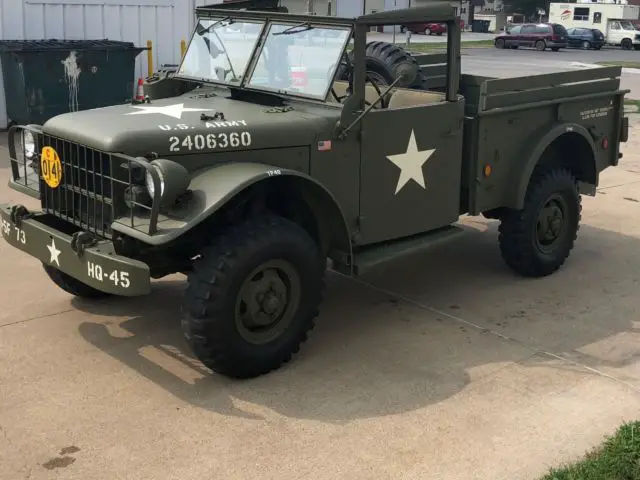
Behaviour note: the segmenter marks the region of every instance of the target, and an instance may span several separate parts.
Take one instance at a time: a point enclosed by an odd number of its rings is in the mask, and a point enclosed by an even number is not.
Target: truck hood
[[[188,94],[183,96],[160,100],[138,105],[126,104],[62,114],[48,120],[43,126],[44,133],[100,150],[138,156],[152,151],[164,156],[311,145],[319,128],[327,128],[330,122],[335,120],[335,115],[321,115],[305,113],[296,109],[285,111],[275,111],[271,107],[223,97]]]

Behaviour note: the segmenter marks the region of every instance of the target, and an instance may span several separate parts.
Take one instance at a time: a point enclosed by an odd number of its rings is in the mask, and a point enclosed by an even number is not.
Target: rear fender
[[[254,186],[263,185],[268,188],[277,189],[278,194],[286,196],[295,194],[305,203],[316,222],[317,240],[328,257],[334,252],[339,252],[345,262],[349,264],[352,252],[349,229],[340,207],[334,196],[320,183],[302,172],[258,163],[230,163],[211,167],[198,171],[193,174],[189,188],[192,194],[181,213],[169,214],[170,222],[160,222],[158,233],[142,238],[130,229],[122,232],[138,238],[145,243],[158,246],[167,244],[188,232],[214,215],[241,194]]]
[[[595,160],[595,155],[596,147],[592,137],[586,128],[579,124],[571,123],[564,123],[555,126],[544,134],[539,136],[522,151],[522,156],[525,160],[523,169],[515,168],[512,174],[512,184],[518,187],[513,189],[508,199],[507,206],[516,209],[523,209],[525,198],[528,186],[535,167],[539,164],[545,152],[551,144],[564,135],[577,135],[587,143],[592,154],[589,158],[580,158],[582,171],[585,172],[579,180],[589,184],[597,185],[597,178]]]

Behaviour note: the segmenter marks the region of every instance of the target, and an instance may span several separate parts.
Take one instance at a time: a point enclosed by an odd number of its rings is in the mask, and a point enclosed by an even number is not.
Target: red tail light
[[[556,35],[552,35],[551,40],[554,41],[558,40],[558,37]]]

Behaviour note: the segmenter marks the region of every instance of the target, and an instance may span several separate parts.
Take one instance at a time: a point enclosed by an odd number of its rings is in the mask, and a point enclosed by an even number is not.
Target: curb
[[[585,68],[600,68],[605,67],[605,65],[585,63],[579,62],[571,62],[571,65],[574,66]],[[636,74],[640,74],[640,68],[629,68],[623,67],[622,69],[622,73]]]

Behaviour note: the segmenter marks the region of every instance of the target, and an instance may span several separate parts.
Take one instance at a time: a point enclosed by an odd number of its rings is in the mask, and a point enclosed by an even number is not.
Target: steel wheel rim
[[[534,238],[536,246],[543,254],[550,254],[563,241],[567,231],[567,225],[568,205],[564,198],[558,194],[554,194],[548,198],[539,211],[536,220],[536,224],[534,232]]]
[[[275,259],[257,266],[243,281],[238,292],[234,313],[235,325],[243,339],[252,344],[263,345],[272,341],[280,336],[290,326],[301,299],[300,276],[290,263],[282,259]]]

